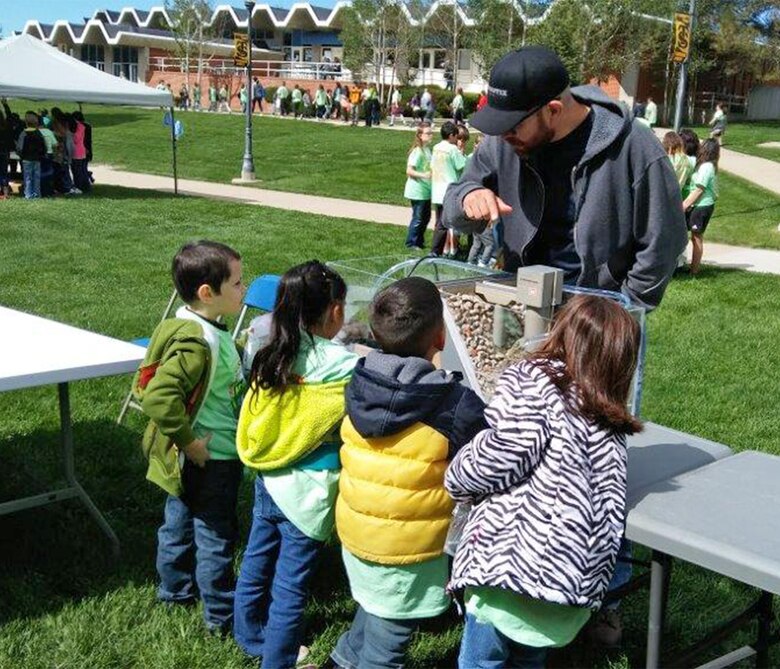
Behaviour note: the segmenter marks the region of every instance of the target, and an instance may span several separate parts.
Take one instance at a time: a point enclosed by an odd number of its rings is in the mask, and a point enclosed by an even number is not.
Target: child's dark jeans
[[[262,658],[262,669],[289,669],[295,667],[303,629],[303,614],[308,595],[308,583],[315,569],[322,543],[303,534],[281,511],[267,491],[262,476],[258,475],[255,484],[255,498],[251,531],[241,565],[235,596],[235,612],[234,637],[239,646],[249,655]]]
[[[459,669],[544,669],[547,652],[547,648],[538,648],[522,645],[510,639],[497,630],[492,624],[479,622],[473,615],[467,613],[458,662]]]
[[[419,625],[420,620],[394,620],[381,618],[365,611],[362,607],[358,606],[357,613],[349,630],[341,636],[330,656],[339,667],[346,669],[401,669],[405,664],[405,654],[413,633]]]
[[[182,473],[184,492],[181,498],[169,496],[166,502],[164,522],[158,532],[157,569],[161,579],[158,596],[161,601],[186,604],[194,601],[199,597],[203,600],[205,621],[208,628],[226,633],[232,625],[234,592],[233,557],[238,531],[236,508],[239,487],[242,479],[243,465],[239,460],[211,460],[202,469],[186,460]]]
[[[424,233],[430,221],[431,215],[431,200],[410,200],[412,207],[412,218],[409,225],[406,243],[406,247],[412,247],[423,248],[424,244]]]

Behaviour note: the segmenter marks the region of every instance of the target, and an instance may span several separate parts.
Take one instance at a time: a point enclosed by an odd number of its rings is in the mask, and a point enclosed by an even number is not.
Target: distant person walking
[[[263,114],[263,102],[265,95],[265,89],[263,85],[256,76],[253,81],[252,94],[252,113],[257,105],[260,113]]]
[[[698,274],[703,253],[703,236],[714,211],[714,207],[718,197],[718,163],[720,155],[720,145],[716,139],[707,139],[701,145],[697,158],[696,169],[691,179],[691,189],[683,204],[693,248],[690,269],[692,275]]]
[[[454,97],[450,106],[453,116],[454,122],[459,125],[464,123],[464,106],[463,89],[459,87],[455,96]]]
[[[644,117],[650,127],[654,127],[657,123],[657,106],[652,97],[648,97],[644,112]]]
[[[219,105],[217,111],[221,112],[225,111],[228,113],[232,113],[229,103],[229,93],[227,87],[223,84],[220,88],[218,93],[219,101]]]
[[[209,103],[208,112],[216,112],[218,104],[218,92],[216,87],[212,82],[209,86],[208,94],[209,98]]]
[[[721,146],[723,142],[723,136],[725,132],[727,124],[727,119],[726,108],[722,103],[718,103],[709,124],[712,129],[710,136],[711,139],[716,139]]]

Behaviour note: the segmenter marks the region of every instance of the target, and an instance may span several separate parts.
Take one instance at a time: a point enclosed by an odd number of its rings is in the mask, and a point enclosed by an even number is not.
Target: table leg
[[[78,481],[75,475],[73,437],[70,408],[68,383],[59,383],[58,388],[61,430],[61,442],[63,457],[63,463],[66,480],[71,487],[75,490],[78,497],[111,543],[112,554],[115,559],[119,558],[120,546],[119,539],[107,521]]]
[[[646,663],[646,669],[658,669],[659,665],[666,606],[667,601],[671,563],[670,559],[667,555],[653,550],[651,561],[651,576],[649,606]]]
[[[756,667],[760,669],[765,669],[769,667],[769,654],[770,638],[772,621],[773,595],[767,592],[762,592],[758,605],[757,618],[758,616],[758,633],[756,647],[757,654],[756,661]]]

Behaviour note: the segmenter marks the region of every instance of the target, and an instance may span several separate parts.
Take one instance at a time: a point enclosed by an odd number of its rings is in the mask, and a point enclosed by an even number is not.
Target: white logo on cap
[[[488,88],[489,93],[501,97],[508,97],[508,91],[505,89],[501,89],[490,86]]]

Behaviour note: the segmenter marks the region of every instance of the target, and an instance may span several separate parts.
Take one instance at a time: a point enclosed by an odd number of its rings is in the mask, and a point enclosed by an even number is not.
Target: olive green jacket
[[[176,318],[164,320],[156,328],[150,340],[145,358],[133,380],[133,394],[150,420],[143,437],[142,448],[148,462],[147,479],[158,485],[171,495],[180,496],[182,492],[181,469],[182,448],[197,438],[192,427],[211,383],[219,344],[207,323],[183,307],[177,311]]]

